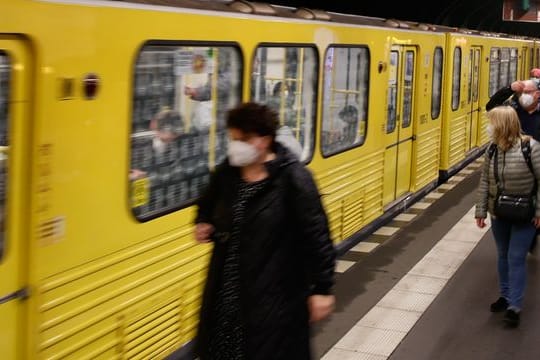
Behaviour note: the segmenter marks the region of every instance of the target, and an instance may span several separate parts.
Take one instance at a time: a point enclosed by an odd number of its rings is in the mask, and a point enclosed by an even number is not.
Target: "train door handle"
[[[3,304],[13,300],[19,299],[23,300],[28,298],[29,296],[29,291],[27,287],[25,287],[5,296],[0,297],[0,304]]]

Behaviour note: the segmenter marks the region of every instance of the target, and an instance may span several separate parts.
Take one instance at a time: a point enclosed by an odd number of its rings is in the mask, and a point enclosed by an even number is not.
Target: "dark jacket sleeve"
[[[309,276],[311,283],[311,294],[330,294],[334,281],[334,276],[336,257],[336,252],[330,237],[327,215],[322,205],[319,192],[311,174],[307,168],[300,163],[296,163],[293,166],[290,182],[292,183],[293,201],[294,210],[299,232],[300,239],[303,243],[303,248],[306,253]]]
[[[490,99],[486,105],[486,111],[488,111],[494,108],[495,107],[502,105],[514,94],[514,92],[510,87],[509,85],[498,90]]]

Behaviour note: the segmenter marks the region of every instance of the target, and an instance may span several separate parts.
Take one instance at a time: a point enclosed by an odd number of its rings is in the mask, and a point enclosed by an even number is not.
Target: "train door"
[[[27,54],[23,43],[13,38],[0,35],[0,320],[0,351],[3,359],[24,359],[23,349],[25,336],[25,299],[27,295],[24,249],[26,249],[24,242],[26,230],[30,225],[27,197],[29,192],[28,171],[28,159],[23,159],[28,153],[27,136],[23,136],[28,126],[26,119],[28,88],[27,84],[28,62]]]
[[[481,47],[477,46],[472,46],[469,53],[469,70],[468,79],[469,85],[468,98],[468,102],[470,106],[470,111],[468,115],[469,129],[469,144],[468,149],[474,149],[479,143],[480,135],[478,131],[480,127],[479,125],[480,117],[479,94],[479,80],[481,57]]]
[[[388,94],[387,99],[387,119],[386,130],[388,139],[385,156],[385,180],[384,203],[388,204],[408,193],[411,187],[411,178],[413,142],[413,113],[415,77],[416,49],[410,46],[393,46],[390,54]]]

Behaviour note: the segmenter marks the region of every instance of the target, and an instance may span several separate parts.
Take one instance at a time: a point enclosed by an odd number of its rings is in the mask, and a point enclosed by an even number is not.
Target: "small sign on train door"
[[[132,192],[131,190],[132,198],[131,200],[133,208],[145,205],[149,202],[149,188],[150,182],[148,177],[143,178],[132,181]]]

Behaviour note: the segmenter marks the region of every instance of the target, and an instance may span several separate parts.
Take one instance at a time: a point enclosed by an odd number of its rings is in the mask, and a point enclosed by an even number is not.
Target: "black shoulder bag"
[[[496,144],[494,147],[494,172],[497,188],[497,194],[494,206],[494,214],[496,217],[506,221],[522,223],[531,221],[535,214],[536,204],[536,179],[535,179],[532,193],[526,194],[509,194],[501,185],[498,173],[498,150]],[[525,142],[521,141],[521,149],[530,171],[534,175],[530,158],[530,145],[529,141]]]

